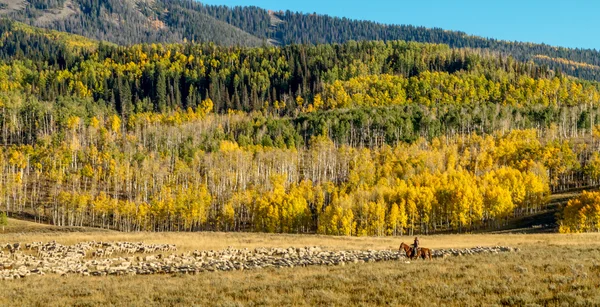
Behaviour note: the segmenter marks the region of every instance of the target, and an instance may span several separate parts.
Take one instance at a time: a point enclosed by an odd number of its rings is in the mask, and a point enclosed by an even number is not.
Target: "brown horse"
[[[416,258],[420,257],[424,260],[427,259],[432,260],[432,254],[430,249],[428,248],[418,248],[417,254]]]
[[[399,251],[400,253],[403,249],[406,254],[406,257],[410,259],[412,259],[413,255],[413,248],[403,242],[400,244]]]
[[[406,254],[407,258],[412,259],[418,259],[420,256],[423,260],[427,259],[431,260],[432,258],[431,250],[427,248],[423,248],[421,247],[417,249],[417,253],[415,254],[413,258],[413,247],[411,247],[403,242],[400,245],[399,249],[400,253],[403,249]]]

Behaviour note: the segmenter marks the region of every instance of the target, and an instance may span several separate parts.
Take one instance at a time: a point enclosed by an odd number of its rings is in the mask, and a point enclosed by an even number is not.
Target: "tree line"
[[[514,218],[534,213],[544,207],[551,192],[596,184],[600,181],[598,83],[568,77],[545,66],[479,50],[452,49],[447,46],[396,41],[247,48],[188,43],[184,44],[115,46],[5,21],[0,22],[0,202],[3,212],[32,214],[37,220],[60,225],[85,225],[131,231],[184,231],[209,230],[314,233],[349,235],[390,235],[500,228]]]
[[[370,41],[374,40],[387,41],[399,40],[448,45],[452,48],[461,48],[482,49],[511,56],[522,62],[532,61],[541,65],[546,65],[552,70],[557,70],[576,77],[591,80],[600,80],[600,58],[597,50],[587,49],[574,49],[522,42],[513,42],[475,36],[459,31],[450,31],[438,28],[431,28],[409,25],[391,25],[374,22],[335,17],[313,13],[302,13],[290,11],[280,11],[269,14],[266,10],[252,6],[232,8],[225,6],[196,5],[196,9],[233,25],[258,37],[264,37],[272,39],[283,45],[296,44],[320,44],[343,43],[350,41]],[[277,17],[281,22],[271,23],[272,16]]]
[[[378,105],[400,104],[406,102],[465,105],[490,102],[515,106],[540,104],[594,106],[597,101],[598,83],[570,79],[556,74],[545,67],[471,50],[455,50],[443,45],[434,45],[400,42],[353,42],[340,45],[297,45],[280,48],[224,48],[209,44],[157,45],[138,45],[130,47],[119,47],[101,44],[96,47],[72,47],[53,41],[41,34],[28,32],[9,22],[4,22],[0,29],[6,43],[0,45],[0,55],[5,61],[1,70],[3,81],[0,87],[15,90],[48,102],[63,97],[91,98],[99,105],[110,105],[118,114],[126,117],[133,113],[158,112],[195,107],[203,100],[212,99],[216,112],[225,113],[230,110],[267,112],[275,114],[293,116],[306,111],[348,107],[350,100],[377,100]],[[366,95],[365,91],[377,92],[390,97]],[[385,87],[389,93],[377,87]],[[364,101],[355,102],[360,106]]]
[[[449,45],[453,48],[468,48],[485,50],[512,57],[522,62],[531,61],[575,77],[591,80],[600,80],[600,63],[598,51],[589,49],[574,49],[538,44],[506,41],[469,35],[463,32],[407,25],[388,25],[375,22],[288,11],[272,12],[254,6],[234,7],[205,5],[194,0],[160,0],[156,1],[74,0],[75,12],[55,18],[50,22],[38,22],[39,17],[51,10],[63,9],[65,0],[36,0],[25,2],[23,9],[10,12],[5,16],[28,24],[81,35],[93,39],[128,45],[143,43],[181,43],[186,41],[211,42],[225,46],[244,46],[345,43],[351,41],[394,41],[398,40]]]
[[[600,129],[594,129],[590,142],[582,144],[563,137],[554,126],[541,133],[535,130],[516,130],[486,134],[470,133],[416,140],[410,143],[398,142],[392,145],[382,142],[368,146],[357,144],[337,144],[325,134],[315,134],[304,147],[277,140],[272,143],[241,145],[230,137],[236,123],[248,121],[247,115],[239,113],[224,115],[212,114],[210,101],[203,101],[203,109],[181,112],[140,114],[125,121],[117,115],[83,118],[73,115],[60,119],[46,116],[43,120],[55,126],[45,127],[32,145],[18,144],[4,146],[0,158],[2,177],[0,196],[6,212],[31,212],[37,219],[59,225],[85,225],[131,231],[202,230],[300,232],[353,235],[396,235],[404,233],[431,233],[439,231],[463,231],[502,227],[512,218],[534,213],[546,205],[550,191],[599,183],[600,165],[597,153]]]
[[[0,162],[3,176],[0,191],[4,212],[32,212],[38,219],[58,225],[84,225],[113,228],[125,231],[143,230],[154,231],[211,230],[285,232],[312,232],[349,235],[389,235],[407,233],[430,233],[449,230],[460,231],[501,227],[512,218],[536,212],[546,204],[553,178],[567,177],[579,164],[575,146],[566,141],[540,137],[535,130],[516,130],[506,134],[480,136],[475,134],[458,137],[436,138],[429,142],[422,139],[412,144],[400,143],[395,146],[384,145],[372,148],[336,145],[326,136],[313,137],[308,148],[280,148],[257,145],[241,146],[233,141],[220,141],[216,151],[206,152],[199,149],[204,139],[197,133],[209,128],[218,116],[189,112],[180,123],[163,123],[146,119],[125,131],[120,117],[94,118],[87,124],[76,116],[68,117],[64,133],[47,135],[34,145],[14,145],[3,147]]]

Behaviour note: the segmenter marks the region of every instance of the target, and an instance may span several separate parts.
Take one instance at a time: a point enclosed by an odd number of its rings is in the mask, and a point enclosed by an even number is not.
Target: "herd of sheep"
[[[393,250],[368,250],[328,251],[318,247],[288,248],[271,248],[239,249],[230,247],[224,250],[214,251],[193,251],[178,253],[175,244],[152,244],[124,242],[81,242],[74,245],[64,245],[53,241],[51,242],[36,242],[27,244],[9,243],[0,245],[0,280],[18,279],[33,275],[57,274],[63,276],[75,275],[90,276],[168,274],[194,274],[207,271],[224,271],[321,265],[343,265],[353,263],[359,263],[398,260],[406,260],[406,254]],[[457,256],[482,253],[496,253],[517,251],[511,247],[480,247],[464,249],[433,250],[433,258],[444,258],[448,256]]]

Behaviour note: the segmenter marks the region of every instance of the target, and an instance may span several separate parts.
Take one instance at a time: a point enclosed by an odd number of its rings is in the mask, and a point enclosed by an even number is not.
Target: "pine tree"
[[[167,80],[165,71],[163,66],[160,64],[156,66],[155,79],[155,110],[162,113],[167,111]]]

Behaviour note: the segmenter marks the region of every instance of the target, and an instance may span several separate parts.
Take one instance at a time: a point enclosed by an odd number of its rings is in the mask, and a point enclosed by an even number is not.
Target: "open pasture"
[[[477,254],[458,257],[437,258],[432,261],[411,261],[407,263],[406,259],[340,265],[273,268],[227,271],[206,271],[193,274],[166,274],[126,276],[82,276],[77,274],[33,276],[18,280],[0,281],[0,305],[61,306],[126,305],[130,306],[217,305],[221,306],[272,305],[395,305],[443,306],[454,305],[600,305],[600,234],[565,235],[551,234],[521,235],[517,234],[475,235],[452,235],[421,236],[421,244],[434,250],[471,248],[477,246],[508,246],[519,248],[518,252]],[[54,240],[59,244],[70,245],[88,241],[119,242],[143,242],[147,244],[175,244],[178,251],[164,251],[165,255],[191,253],[195,251],[225,250],[229,247],[237,249],[278,248],[317,246],[324,251],[347,251],[351,250],[396,251],[401,241],[410,242],[411,237],[338,237],[303,235],[284,235],[249,233],[123,233],[107,231],[39,232],[0,234],[0,242],[48,242]]]

